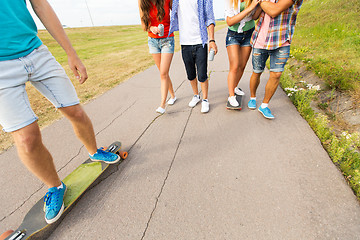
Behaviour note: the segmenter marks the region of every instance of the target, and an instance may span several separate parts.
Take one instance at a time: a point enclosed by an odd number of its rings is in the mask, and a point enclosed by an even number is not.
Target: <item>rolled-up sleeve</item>
[[[205,5],[206,5],[205,9],[206,17],[206,26],[208,26],[212,24],[216,25],[215,22],[214,12],[213,7],[213,0],[205,0]]]

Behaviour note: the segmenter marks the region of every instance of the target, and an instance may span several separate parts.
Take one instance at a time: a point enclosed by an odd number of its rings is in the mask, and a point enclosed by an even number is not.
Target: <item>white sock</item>
[[[62,189],[63,188],[63,184],[61,184],[61,185],[56,188],[58,189]]]
[[[268,107],[268,103],[262,103],[261,106],[261,108],[265,108]]]
[[[256,102],[256,97],[250,97],[250,100],[255,100]]]

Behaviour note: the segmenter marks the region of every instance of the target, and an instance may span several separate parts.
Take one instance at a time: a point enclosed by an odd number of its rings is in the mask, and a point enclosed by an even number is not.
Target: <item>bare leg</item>
[[[264,98],[263,103],[269,103],[269,102],[274,94],[279,84],[280,78],[282,74],[282,72],[270,72],[270,77],[265,87],[265,94]]]
[[[251,52],[251,47],[241,47],[238,45],[232,45],[227,47],[228,56],[229,60],[230,66],[228,77],[228,85],[229,95],[231,96],[235,96],[234,91],[235,87],[239,84],[240,80],[243,75],[245,68]]]
[[[197,78],[196,78],[192,80],[190,80],[190,82],[193,92],[194,95],[198,95],[199,94],[198,89]]]
[[[253,72],[250,79],[250,89],[251,97],[256,97],[256,92],[260,82],[260,77],[262,73],[255,73]]]
[[[170,77],[169,76],[169,71],[171,62],[173,57],[173,53],[164,53],[162,54],[152,54],[155,62],[160,72],[161,86],[161,102],[160,107],[165,108],[165,105],[168,91],[170,91],[171,97],[175,97]]]
[[[49,152],[43,144],[41,135],[39,127],[36,121],[35,122],[19,130],[12,132],[13,137],[17,148],[18,154],[20,158],[26,167],[39,179],[46,184],[48,188],[61,186],[61,182],[58,175],[54,164],[53,159]]]
[[[208,99],[208,89],[209,81],[208,78],[205,82],[201,82],[201,86],[203,97],[203,99]]]
[[[94,154],[97,150],[97,146],[94,131],[93,126],[91,121],[83,109],[78,103],[77,105],[61,108],[58,109],[65,115],[63,116],[67,117],[69,119],[73,127],[75,134],[84,145],[87,150],[90,154]]]

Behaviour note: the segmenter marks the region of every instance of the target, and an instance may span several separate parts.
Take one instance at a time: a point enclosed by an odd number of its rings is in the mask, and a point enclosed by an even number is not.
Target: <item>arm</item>
[[[253,11],[259,3],[259,0],[253,0],[250,6],[246,7],[243,11],[232,17],[227,16],[226,18],[226,22],[228,26],[232,26],[238,23]]]
[[[259,6],[256,10],[252,17],[254,19],[252,20],[257,20],[262,12],[263,12],[262,8]]]
[[[85,67],[81,61],[72,45],[63,28],[58,18],[49,3],[45,0],[30,0],[34,11],[48,31],[64,50],[68,57],[68,62],[70,67],[74,74],[81,84],[87,80],[88,76]]]
[[[260,4],[260,5],[264,12],[268,14],[270,17],[274,18],[281,14],[282,12],[286,10],[293,5],[296,0],[280,0],[276,3],[273,3],[268,1],[262,0]]]
[[[143,0],[138,0],[139,11],[141,22],[142,27],[144,31],[148,31],[147,28],[142,20],[143,15],[144,15],[142,10],[141,9],[141,1]],[[160,33],[160,29],[159,31],[158,27],[152,26],[150,26],[149,31],[151,31],[154,35],[155,33],[155,35]]]
[[[143,12],[141,8],[141,0],[138,0],[139,13],[141,22],[141,25],[143,30],[146,31],[146,27],[143,21],[142,22]]]
[[[217,46],[215,42],[216,41],[210,41],[215,39],[214,36],[214,28],[215,28],[214,24],[210,24],[208,27],[209,43],[209,52],[211,48],[214,49],[215,53],[215,55],[216,55],[218,51]]]

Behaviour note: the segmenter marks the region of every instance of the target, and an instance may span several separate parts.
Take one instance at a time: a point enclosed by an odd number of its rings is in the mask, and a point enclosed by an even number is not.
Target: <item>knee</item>
[[[164,81],[168,80],[169,76],[170,75],[166,72],[161,72],[160,75],[161,80]]]
[[[279,81],[282,74],[282,72],[271,72],[270,75],[270,77],[277,81]]]
[[[35,151],[35,149],[42,145],[42,141],[40,132],[36,132],[38,133],[26,134],[18,135],[15,140],[17,148],[20,148],[23,152],[30,153]]]
[[[72,106],[61,109],[65,116],[71,121],[86,121],[88,117],[87,116],[87,115],[83,109],[80,105],[74,105],[76,106]]]

